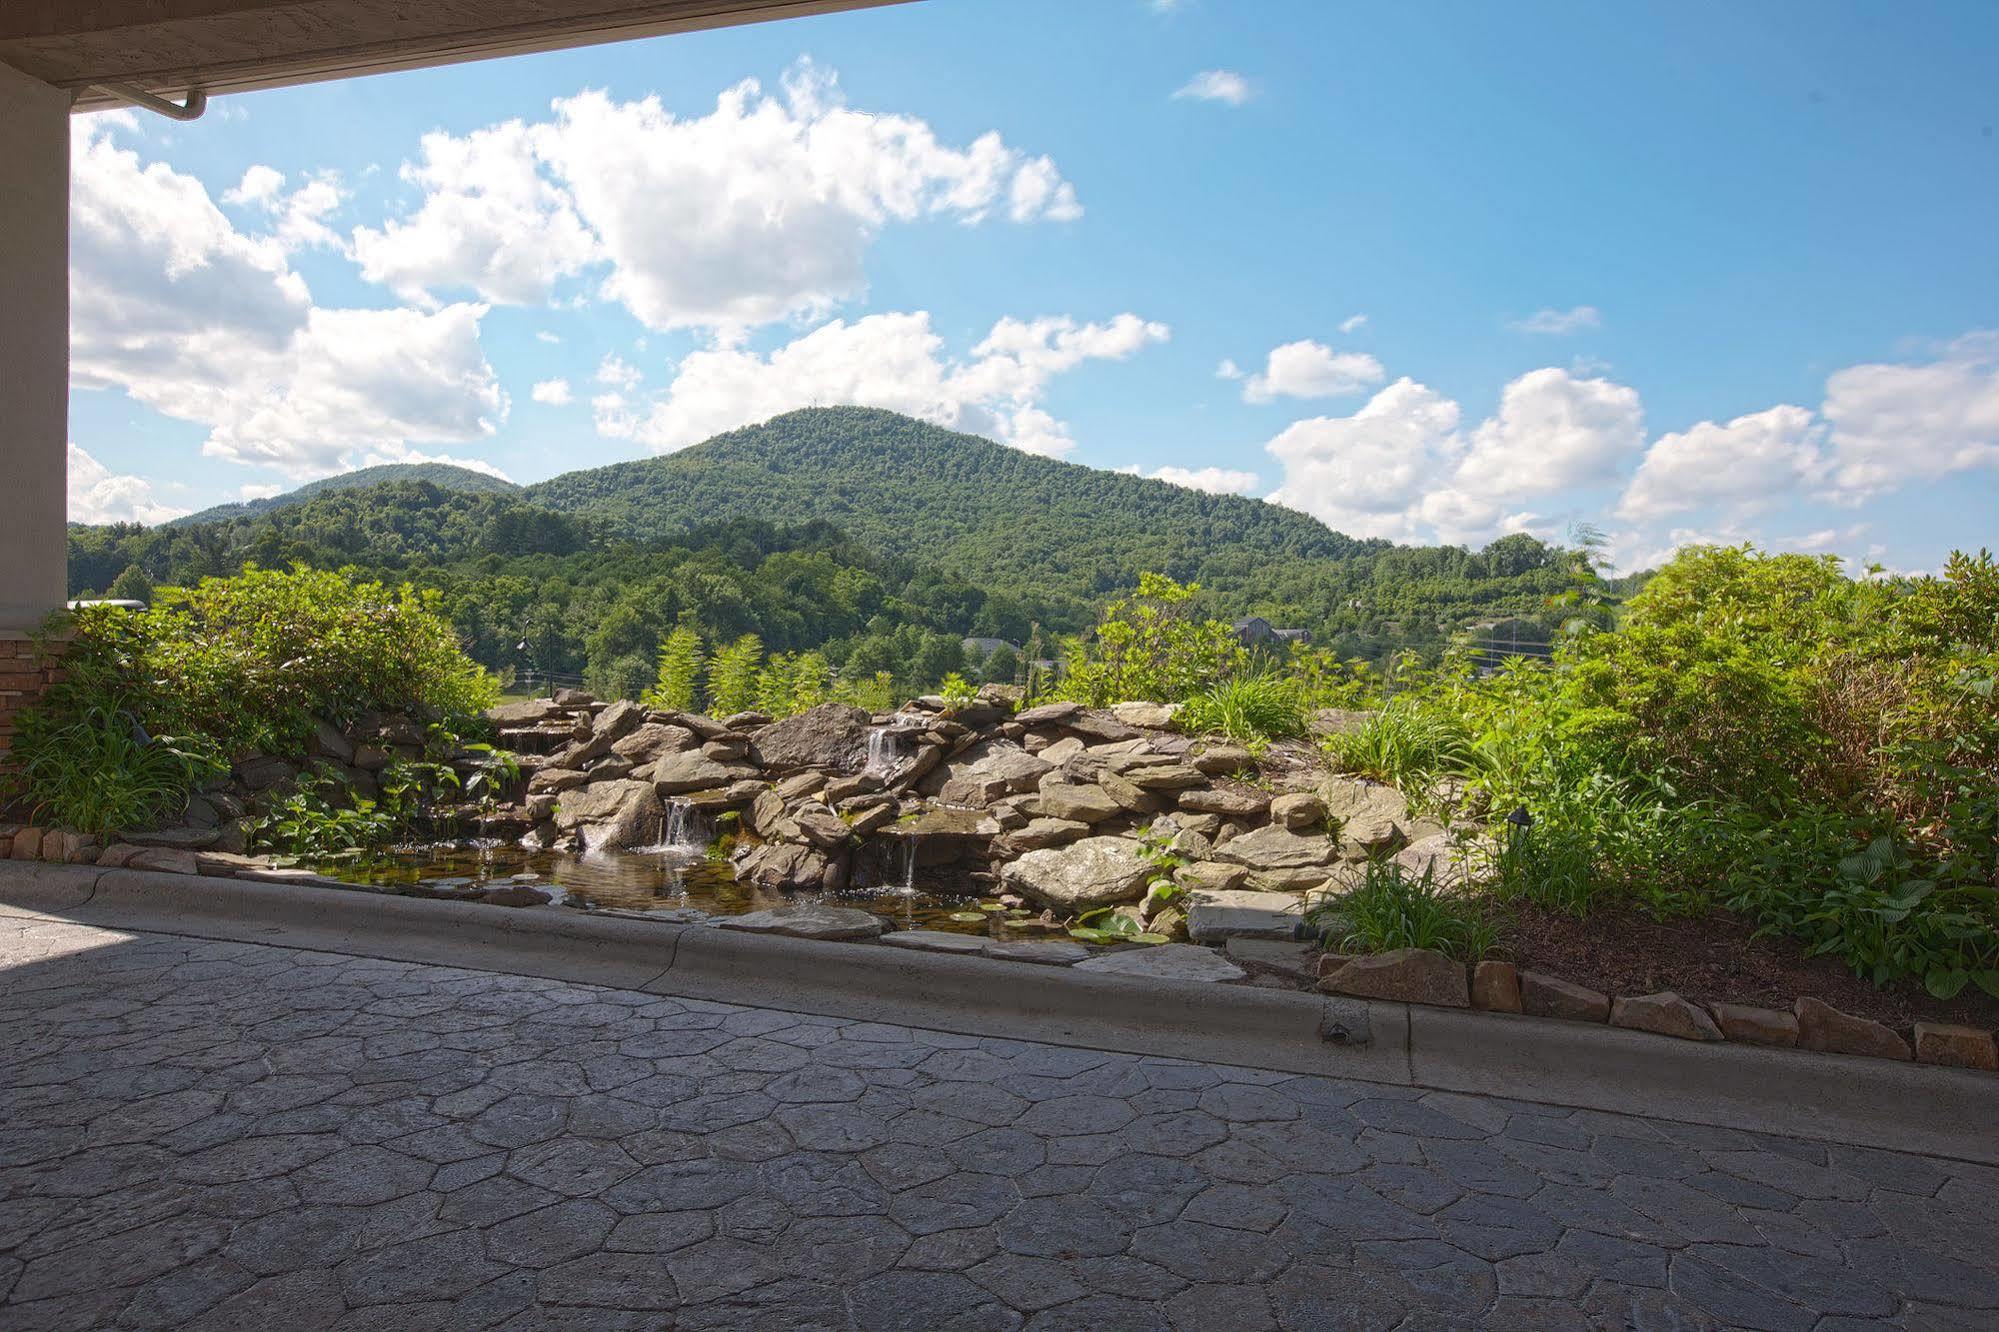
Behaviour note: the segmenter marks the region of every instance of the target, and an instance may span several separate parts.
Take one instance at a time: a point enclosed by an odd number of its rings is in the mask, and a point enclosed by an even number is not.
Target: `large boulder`
[[[698,750],[667,754],[645,771],[662,797],[726,786],[737,781],[756,777],[759,770],[746,762],[712,759]]]
[[[829,856],[825,851],[801,843],[786,842],[764,844],[740,849],[735,856],[737,878],[758,887],[783,891],[838,891],[845,887],[845,856]]]
[[[1094,824],[1121,814],[1124,808],[1096,784],[1051,784],[1041,786],[1039,798],[1041,814],[1050,819]]]
[[[664,754],[694,749],[701,741],[691,729],[649,721],[614,742],[610,752],[639,766],[652,762]]]
[[[864,709],[838,703],[825,703],[766,727],[755,737],[751,754],[767,771],[786,772],[806,768],[828,769],[851,774],[864,768],[873,716]]]
[[[663,809],[651,783],[623,779],[595,782],[564,794],[554,816],[558,830],[575,833],[586,850],[608,850],[648,844],[657,839],[662,827]]]
[[[1302,835],[1275,825],[1267,825],[1233,838],[1214,850],[1215,859],[1245,866],[1254,871],[1269,871],[1316,868],[1330,866],[1338,856],[1338,847],[1326,836]]]
[[[1116,837],[1092,836],[1061,847],[1030,851],[1002,869],[1002,887],[1040,904],[1063,911],[1079,911],[1140,898],[1156,870],[1135,841]]]
[[[1319,788],[1318,794],[1329,816],[1337,823],[1343,852],[1355,860],[1398,847],[1407,840],[1405,831],[1410,818],[1406,799],[1395,787],[1357,779],[1340,777],[1330,779]]]

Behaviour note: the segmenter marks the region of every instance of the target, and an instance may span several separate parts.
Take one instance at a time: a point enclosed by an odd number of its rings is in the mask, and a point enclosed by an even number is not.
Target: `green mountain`
[[[1507,537],[1478,553],[1457,547],[1404,547],[1346,536],[1302,513],[1240,496],[1212,495],[1159,481],[1047,459],[888,411],[844,406],[794,411],[670,455],[565,474],[526,488],[521,498],[633,539],[662,539],[708,522],[747,518],[783,525],[828,521],[864,544],[1033,604],[1051,626],[1079,627],[1103,598],[1135,585],[1141,571],[1162,572],[1207,588],[1203,610],[1226,616],[1257,614],[1325,636],[1346,630],[1382,640],[1435,639],[1443,628],[1480,619],[1538,611],[1567,584],[1564,555],[1527,536]]]
[[[1207,494],[1157,481],[1043,458],[889,411],[855,406],[797,410],[664,457],[565,474],[526,488],[528,502],[591,518],[638,539],[661,537],[710,521],[744,517],[788,525],[823,519],[885,553],[917,556],[984,581],[1010,585],[1059,585],[1091,596],[1130,585],[1147,569],[1218,585],[1235,585],[1272,560],[1338,560],[1388,550],[1389,542],[1357,542],[1296,511],[1237,496]]]
[[[219,505],[171,521],[170,526],[206,524],[259,515],[306,502],[337,491],[367,489],[390,482],[425,481],[444,490],[477,494],[515,494],[521,489],[512,482],[452,464],[431,462],[390,464],[368,467],[311,482],[292,491],[266,498]]]

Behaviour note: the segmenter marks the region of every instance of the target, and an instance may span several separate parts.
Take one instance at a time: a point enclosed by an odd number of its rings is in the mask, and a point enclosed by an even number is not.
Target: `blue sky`
[[[1185,0],[926,0],[912,5],[226,98],[191,125],[130,113],[78,118],[73,217],[72,518],[158,518],[373,461],[447,456],[523,480],[678,447],[805,402],[873,401],[1075,461],[1276,499],[1359,535],[1479,543],[1505,531],[1602,527],[1624,565],[1650,563],[1684,540],[1750,540],[1921,569],[1999,534],[1999,6],[1965,4],[1346,4]]]

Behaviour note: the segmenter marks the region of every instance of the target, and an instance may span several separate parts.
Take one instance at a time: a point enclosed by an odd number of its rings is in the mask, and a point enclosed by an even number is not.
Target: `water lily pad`
[[[1153,945],[1165,944],[1171,942],[1170,936],[1164,934],[1149,932],[1144,932],[1129,936],[1130,941]]]
[[[1070,937],[1087,943],[1106,944],[1117,941],[1118,936],[1107,930],[1091,927],[1075,927],[1067,931]]]
[[[949,914],[947,918],[951,921],[961,923],[982,923],[987,919],[983,911],[962,911]]]
[[[981,902],[978,909],[982,912],[993,913],[1005,912],[1006,908],[1001,904],[996,902],[992,903]]]

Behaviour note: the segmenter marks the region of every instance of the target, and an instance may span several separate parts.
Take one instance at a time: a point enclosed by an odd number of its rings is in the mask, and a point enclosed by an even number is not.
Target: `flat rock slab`
[[[746,932],[825,940],[870,938],[883,934],[888,927],[881,918],[860,909],[815,903],[800,903],[718,920],[717,927]]]
[[[1225,948],[1226,957],[1254,973],[1269,973],[1309,982],[1316,978],[1321,951],[1318,943],[1275,940],[1236,936],[1228,939]]]
[[[1091,956],[1089,949],[1078,943],[1061,940],[1010,940],[989,942],[984,949],[985,955],[996,959],[1050,965],[1068,966],[1082,962]]]
[[[1267,825],[1234,838],[1215,850],[1214,859],[1246,866],[1253,870],[1298,869],[1331,865],[1337,857],[1337,847],[1329,838],[1322,836],[1302,836],[1275,825]]]
[[[1302,898],[1288,893],[1234,889],[1222,890],[1199,889],[1189,893],[1186,904],[1187,935],[1197,944],[1218,944],[1236,936],[1285,941],[1293,938],[1303,912]]]
[[[1248,979],[1246,971],[1210,949],[1190,944],[1165,944],[1110,952],[1076,963],[1075,970],[1153,979],[1227,983]]]
[[[958,954],[982,954],[992,941],[985,936],[930,930],[915,929],[891,931],[881,936],[881,942],[885,945],[916,950]]]
[[[1537,972],[1521,971],[1519,977],[1523,1010],[1530,1015],[1602,1023],[1609,1018],[1610,997],[1595,990]]]

